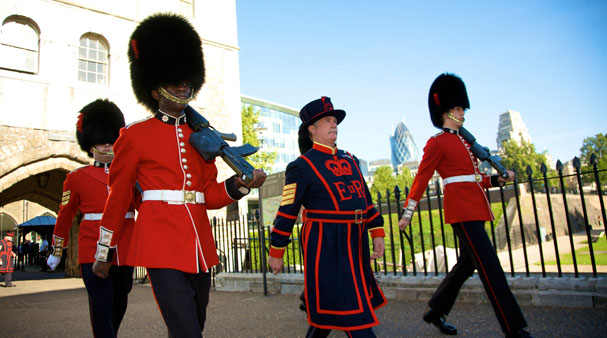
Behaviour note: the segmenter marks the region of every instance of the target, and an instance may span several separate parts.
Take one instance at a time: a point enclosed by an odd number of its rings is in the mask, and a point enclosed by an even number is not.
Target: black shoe
[[[304,312],[307,312],[307,309],[305,299],[305,293],[303,290],[299,297],[300,301],[299,309]]]
[[[457,335],[457,328],[453,325],[446,322],[446,318],[442,315],[435,311],[430,309],[424,314],[423,319],[424,321],[432,324],[440,330],[440,332],[446,335]]]
[[[534,338],[528,331],[521,329],[507,334],[506,333],[506,338]]]

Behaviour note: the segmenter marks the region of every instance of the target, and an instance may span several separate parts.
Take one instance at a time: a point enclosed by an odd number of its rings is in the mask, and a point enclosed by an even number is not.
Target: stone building
[[[107,98],[115,102],[122,110],[127,124],[148,117],[149,113],[137,103],[131,88],[127,51],[130,35],[138,23],[152,13],[171,12],[183,15],[192,22],[202,39],[206,70],[206,82],[192,106],[204,115],[218,130],[241,135],[239,66],[235,1],[157,0],[113,0],[97,1],[75,0],[0,0],[0,215],[9,227],[44,213],[57,214],[61,199],[63,182],[67,173],[93,161],[80,150],[75,140],[75,126],[78,110],[88,103],[98,98]],[[219,181],[233,174],[230,168],[218,158]],[[239,213],[236,204],[213,214],[224,217],[226,212]],[[24,212],[25,201],[39,205]]]

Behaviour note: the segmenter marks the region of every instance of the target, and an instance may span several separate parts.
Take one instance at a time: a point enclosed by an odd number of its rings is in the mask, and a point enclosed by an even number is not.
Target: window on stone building
[[[4,20],[0,34],[0,67],[16,71],[34,74],[38,72],[39,48],[39,30],[35,24],[27,18],[19,16],[11,16]]]
[[[108,84],[108,73],[109,51],[108,45],[102,37],[96,34],[87,34],[80,38],[78,68],[78,80],[95,84],[106,85]]]

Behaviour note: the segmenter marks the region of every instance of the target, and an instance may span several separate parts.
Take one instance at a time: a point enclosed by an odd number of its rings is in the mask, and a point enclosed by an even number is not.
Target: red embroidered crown
[[[352,175],[352,171],[351,166],[346,160],[342,159],[337,159],[337,156],[333,156],[333,159],[329,160],[328,159],[325,163],[326,168],[330,170],[335,176]]]

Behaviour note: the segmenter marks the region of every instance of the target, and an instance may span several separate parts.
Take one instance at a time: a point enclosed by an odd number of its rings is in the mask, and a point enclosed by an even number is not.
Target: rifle
[[[476,157],[482,161],[487,161],[499,174],[502,178],[506,179],[510,178],[506,170],[501,163],[501,158],[496,155],[490,155],[489,149],[477,143],[475,137],[463,127],[459,127],[459,134],[471,145],[471,150]]]
[[[194,131],[190,137],[189,142],[203,157],[207,161],[219,156],[247,183],[253,179],[253,173],[254,167],[249,164],[243,157],[253,154],[259,149],[247,143],[241,146],[234,147],[230,147],[226,141],[236,141],[237,137],[232,133],[228,134],[218,132],[215,128],[211,126],[208,120],[191,107],[187,106],[185,110],[186,118],[188,124]]]

